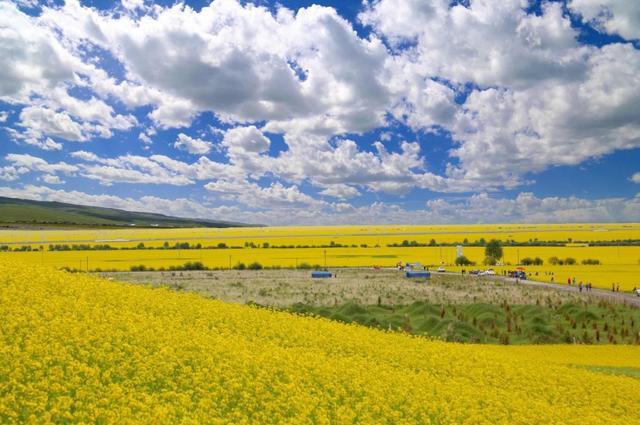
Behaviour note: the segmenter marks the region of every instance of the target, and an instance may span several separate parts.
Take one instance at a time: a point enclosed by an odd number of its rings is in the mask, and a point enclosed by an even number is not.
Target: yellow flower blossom
[[[500,347],[448,343],[253,307],[219,302],[191,294],[107,281],[89,275],[69,274],[44,267],[0,260],[0,423],[211,423],[215,424],[300,423],[471,423],[549,423],[604,424],[640,423],[640,378],[611,374],[584,366],[633,367],[640,365],[640,348],[629,346],[534,346]]]

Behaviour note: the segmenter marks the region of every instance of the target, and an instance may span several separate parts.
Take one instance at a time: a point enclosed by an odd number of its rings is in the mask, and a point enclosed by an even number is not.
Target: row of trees
[[[76,251],[95,250],[170,249],[180,250],[197,249],[229,249],[256,248],[271,249],[336,248],[369,248],[369,244],[343,244],[332,241],[328,244],[313,245],[303,244],[273,245],[268,242],[258,243],[250,241],[245,241],[243,246],[230,246],[223,242],[213,245],[204,246],[200,243],[178,242],[172,243],[165,241],[161,247],[147,246],[142,242],[134,246],[126,246],[118,247],[107,244],[49,244],[47,248],[51,251]],[[485,246],[486,263],[496,263],[503,257],[502,246],[555,246],[554,243],[541,243],[536,240],[530,243],[517,243],[510,241],[503,242],[499,240],[493,239],[487,242],[482,238],[471,243],[466,239],[461,243],[437,243],[435,239],[423,243],[415,240],[404,240],[400,243],[391,243],[386,247],[419,247],[466,246]],[[34,247],[27,245],[13,247],[5,244],[0,246],[0,251],[43,251],[45,246]],[[640,245],[640,240],[627,240],[623,242],[634,245]],[[567,242],[559,241],[557,246],[564,246]],[[599,246],[608,245],[603,241]],[[380,248],[377,244],[370,247]],[[612,240],[611,246],[616,244]]]
[[[484,265],[496,265],[503,257],[503,250],[502,243],[498,240],[493,239],[487,243],[485,249],[485,256]],[[578,263],[573,257],[567,257],[563,259],[553,256],[548,259],[548,263],[551,265],[574,265]],[[525,257],[519,263],[526,266],[540,266],[544,264],[544,261],[539,257],[532,258],[530,257]],[[455,260],[456,265],[465,266],[475,265],[476,264],[464,256],[460,256]],[[584,265],[598,265],[602,263],[597,259],[584,259],[580,262]]]
[[[156,268],[147,266],[143,264],[130,266],[130,271],[136,272],[147,271],[180,271],[203,270],[222,270],[222,268],[214,267],[216,268],[209,268],[199,261],[187,262],[182,265]],[[268,268],[273,269],[278,269],[282,268],[278,266],[272,267],[265,267],[260,263],[255,261],[246,265],[244,262],[237,262],[231,269],[238,270],[260,270]],[[297,265],[297,269],[306,270],[312,270],[310,269],[318,270],[322,268],[319,264],[312,265],[307,263],[301,263]],[[66,268],[69,271],[77,271],[79,270]],[[103,270],[97,269],[93,271],[109,271],[107,270]]]

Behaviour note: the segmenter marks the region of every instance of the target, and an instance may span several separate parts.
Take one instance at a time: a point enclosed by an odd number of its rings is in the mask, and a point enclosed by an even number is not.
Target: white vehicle
[[[441,268],[440,266],[437,270],[437,272],[443,273],[441,272],[445,272],[445,268],[441,266]]]
[[[492,269],[488,269],[483,273],[486,275],[494,275],[496,274],[494,270]]]

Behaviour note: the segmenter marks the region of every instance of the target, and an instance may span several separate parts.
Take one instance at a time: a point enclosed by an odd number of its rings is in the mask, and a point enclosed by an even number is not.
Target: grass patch
[[[623,367],[601,366],[590,365],[586,366],[578,365],[576,367],[584,369],[595,372],[619,376],[625,376],[640,379],[640,368]]]
[[[320,316],[347,323],[355,323],[376,328],[402,331],[417,335],[437,337],[449,341],[477,343],[510,344],[547,344],[570,343],[595,344],[639,344],[638,333],[640,329],[640,310],[622,305],[602,305],[566,304],[561,307],[550,305],[520,305],[477,303],[473,304],[438,304],[421,301],[399,306],[377,305],[360,305],[354,301],[330,307],[322,307],[299,303],[288,309],[295,312]]]

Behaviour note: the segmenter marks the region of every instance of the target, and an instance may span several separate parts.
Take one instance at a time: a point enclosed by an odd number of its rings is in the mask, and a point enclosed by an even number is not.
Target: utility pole
[[[229,255],[229,269],[231,269],[231,265],[232,257],[233,256]]]
[[[326,251],[326,249],[324,249],[324,250],[324,266],[326,270],[327,267]]]

